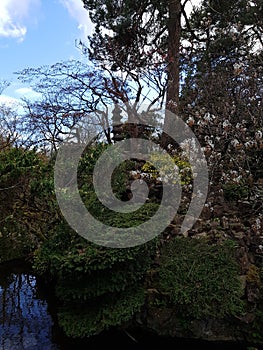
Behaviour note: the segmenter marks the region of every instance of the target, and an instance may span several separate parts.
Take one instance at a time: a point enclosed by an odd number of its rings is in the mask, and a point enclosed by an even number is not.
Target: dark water
[[[132,330],[128,332],[112,330],[96,337],[85,340],[78,341],[67,338],[59,328],[56,321],[56,306],[50,297],[52,290],[48,290],[39,284],[36,278],[28,266],[18,261],[7,264],[0,265],[0,350],[54,350],[87,349],[91,350],[100,349],[108,349],[112,347],[115,349],[132,349],[136,350],[141,349],[186,350],[242,350],[248,348],[243,344],[225,344],[162,338],[151,334],[136,330]]]
[[[47,301],[37,295],[36,277],[28,271],[27,266],[17,261],[16,265],[10,264],[5,264],[0,267],[0,344],[0,350],[17,350],[28,349],[26,350],[41,349],[46,350],[53,349],[57,349],[56,345],[52,343],[52,328],[53,322],[51,317],[47,310],[48,308]]]

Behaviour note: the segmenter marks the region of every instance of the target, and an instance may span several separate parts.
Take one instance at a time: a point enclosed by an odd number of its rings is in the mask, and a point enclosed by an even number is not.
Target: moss
[[[238,315],[243,311],[242,290],[239,275],[239,268],[234,256],[234,247],[232,241],[222,243],[222,245],[213,245],[203,239],[176,238],[168,243],[164,248],[162,252],[161,265],[159,275],[159,288],[161,292],[166,298],[168,303],[176,307],[178,311],[187,316],[195,318],[204,318],[208,317],[217,318],[222,318],[229,315]]]

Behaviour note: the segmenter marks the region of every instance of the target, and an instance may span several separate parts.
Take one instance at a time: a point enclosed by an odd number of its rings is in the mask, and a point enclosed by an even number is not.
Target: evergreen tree
[[[180,80],[180,70],[179,66],[180,54],[181,24],[181,16],[185,13],[184,9],[189,0],[182,2],[180,0],[160,1],[153,0],[135,1],[103,1],[83,0],[86,9],[90,11],[90,16],[96,27],[95,32],[90,38],[90,46],[89,53],[91,58],[105,65],[109,64],[112,70],[119,70],[124,71],[129,75],[141,75],[148,71],[155,72],[159,70],[167,74],[166,79],[167,83],[166,94],[166,108],[176,113],[179,102]],[[167,135],[163,135],[162,143],[165,147],[169,142]],[[169,128],[169,122],[166,117],[166,123]]]

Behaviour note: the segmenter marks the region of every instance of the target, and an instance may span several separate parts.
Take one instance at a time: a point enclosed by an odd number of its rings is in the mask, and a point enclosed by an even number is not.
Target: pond
[[[87,349],[92,350],[111,347],[125,349],[137,349],[160,348],[182,350],[190,349],[199,350],[239,350],[246,349],[245,345],[237,344],[224,344],[187,340],[161,338],[150,333],[136,330],[129,332],[112,330],[86,340],[81,340],[77,341],[66,337],[58,326],[56,318],[56,305],[52,294],[52,290],[45,287],[39,282],[28,265],[20,261],[11,262],[0,265],[0,350],[54,350]]]

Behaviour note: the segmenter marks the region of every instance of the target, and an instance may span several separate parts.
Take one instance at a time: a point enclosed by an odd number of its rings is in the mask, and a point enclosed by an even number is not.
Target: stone
[[[232,235],[237,239],[243,239],[244,235],[244,232],[240,231],[238,232],[232,231]]]
[[[242,293],[243,291],[243,296],[245,296],[246,292],[246,281],[247,277],[246,275],[242,275],[238,278],[240,278]]]

